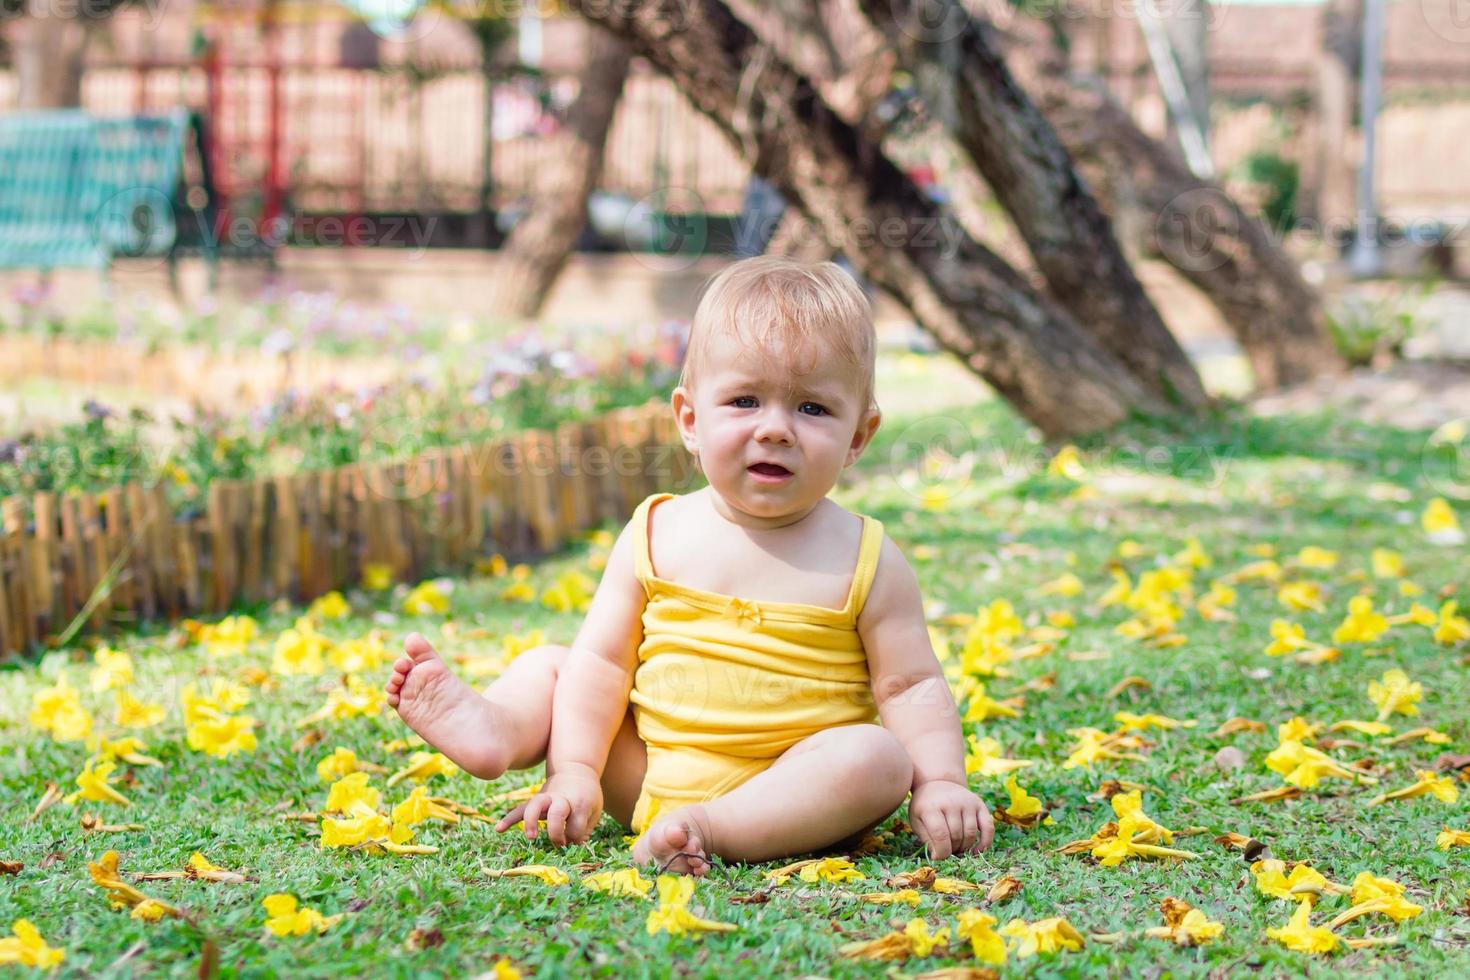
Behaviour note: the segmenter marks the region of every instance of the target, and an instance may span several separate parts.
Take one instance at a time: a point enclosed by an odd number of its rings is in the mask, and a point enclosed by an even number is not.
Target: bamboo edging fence
[[[209,484],[202,511],[175,513],[160,486],[125,485],[90,494],[41,494],[0,500],[0,661],[46,643],[84,613],[89,630],[204,613],[221,614],[237,603],[301,602],[359,583],[367,565],[385,565],[397,581],[414,582],[432,573],[462,569],[494,551],[516,558],[548,553],[607,520],[623,520],[649,492],[685,486],[695,470],[665,404],[652,404],[546,430],[521,431],[484,443],[432,450],[406,460]]]

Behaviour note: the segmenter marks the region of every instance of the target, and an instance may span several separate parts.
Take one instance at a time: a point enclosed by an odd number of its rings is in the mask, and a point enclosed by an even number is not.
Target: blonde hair
[[[791,352],[823,348],[860,370],[861,380],[859,411],[865,413],[873,404],[876,340],[870,303],[855,279],[833,262],[805,263],[776,256],[760,256],[738,261],[720,272],[707,284],[693,318],[680,384],[691,388],[707,355],[710,339],[718,333],[731,335],[754,346],[768,358],[775,341]]]

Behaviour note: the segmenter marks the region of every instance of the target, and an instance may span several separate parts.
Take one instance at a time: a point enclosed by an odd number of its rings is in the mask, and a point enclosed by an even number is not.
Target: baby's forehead
[[[844,392],[861,386],[862,379],[860,367],[841,355],[832,344],[816,339],[794,345],[779,337],[745,339],[722,333],[712,338],[706,369],[710,375],[729,380],[759,381],[783,386],[820,387]]]

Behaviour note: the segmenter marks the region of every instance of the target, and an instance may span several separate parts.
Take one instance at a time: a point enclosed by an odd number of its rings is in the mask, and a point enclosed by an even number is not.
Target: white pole
[[[1384,0],[1365,0],[1365,15],[1363,31],[1361,97],[1362,157],[1358,177],[1358,189],[1356,233],[1349,259],[1349,271],[1355,278],[1367,278],[1381,275],[1383,262],[1379,240],[1378,213],[1375,194],[1376,146],[1376,123],[1381,101],[1382,83],[1382,51],[1385,19]]]

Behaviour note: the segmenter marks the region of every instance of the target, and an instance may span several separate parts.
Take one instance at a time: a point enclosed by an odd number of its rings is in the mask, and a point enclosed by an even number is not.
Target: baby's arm
[[[625,528],[612,549],[601,580],[557,682],[553,697],[551,730],[546,760],[547,779],[540,793],[499,821],[498,831],[523,821],[528,840],[535,837],[538,822],[544,815],[551,840],[558,846],[586,841],[595,827],[602,810],[601,778],[613,740],[627,712],[642,632],[641,618],[646,596],[634,573],[630,526]]]
[[[874,582],[857,626],[867,654],[872,688],[883,725],[905,746],[914,768],[910,823],[935,859],[990,845],[994,824],[983,802],[968,789],[964,760],[964,742],[958,711],[928,635],[917,577],[895,544],[885,537]]]

